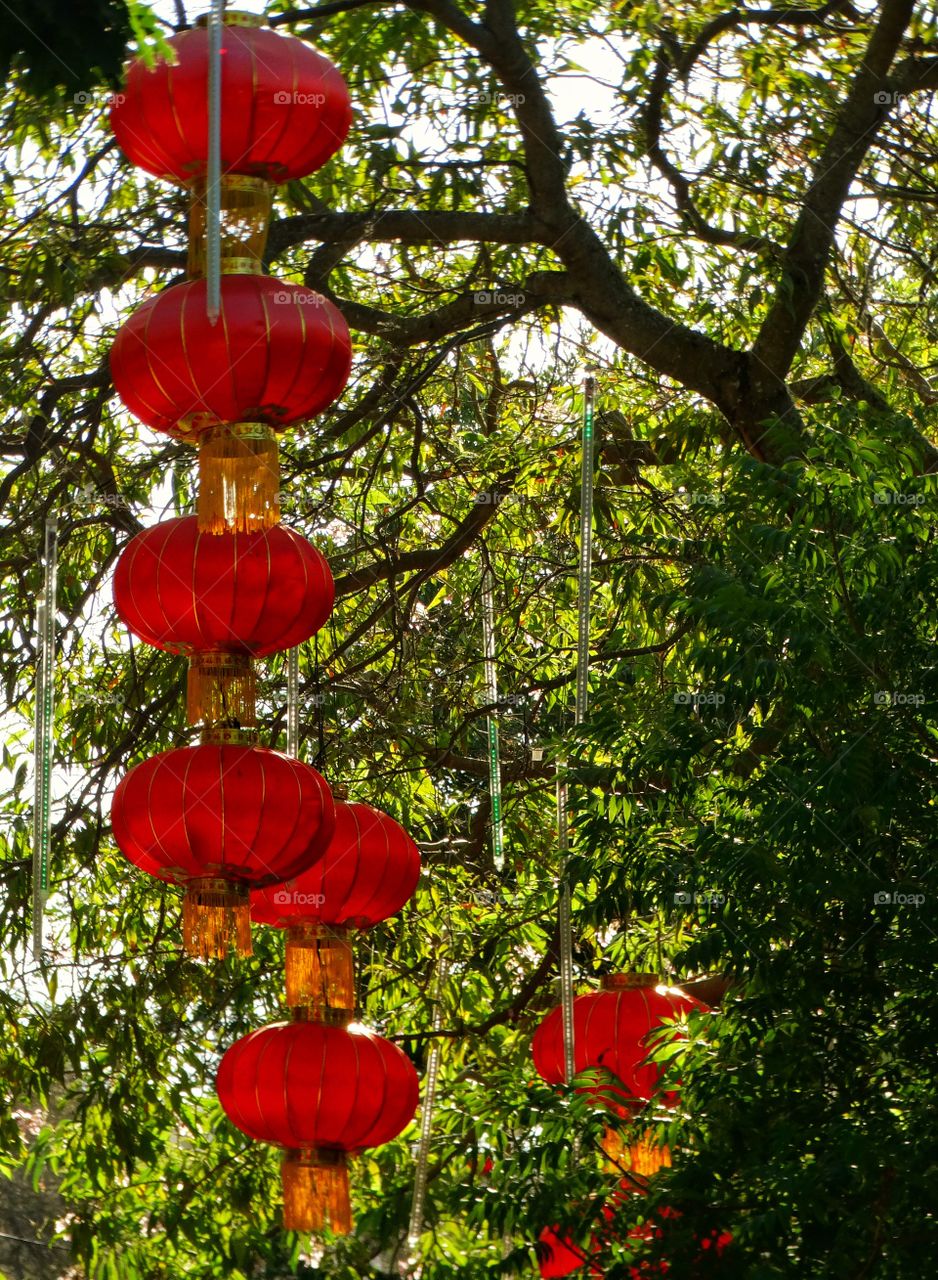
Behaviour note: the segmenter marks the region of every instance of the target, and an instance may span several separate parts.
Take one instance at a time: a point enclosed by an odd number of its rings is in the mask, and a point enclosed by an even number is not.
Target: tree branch
[[[914,0],[884,0],[879,18],[832,133],[820,157],[786,250],[783,274],[752,350],[757,383],[764,369],[771,378],[785,378],[822,290],[824,275],[842,205],[855,176],[880,127],[891,109],[892,95],[887,74],[914,10]]]

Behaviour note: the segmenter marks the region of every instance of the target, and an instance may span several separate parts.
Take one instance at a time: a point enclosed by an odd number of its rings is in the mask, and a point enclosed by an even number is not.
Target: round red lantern
[[[544,1228],[539,1235],[536,1249],[540,1276],[545,1280],[576,1274],[603,1275],[603,1270],[597,1263],[590,1261],[588,1254],[567,1236],[562,1236],[553,1228]],[[590,1253],[597,1252],[600,1247],[595,1237],[591,1237]]]
[[[663,986],[654,974],[619,974],[603,978],[603,990],[579,995],[574,1001],[574,1073],[602,1069],[615,1079],[588,1089],[588,1093],[628,1105],[649,1100],[656,1094],[662,1069],[657,1064],[644,1062],[650,1050],[649,1037],[668,1021],[685,1017],[693,1009],[705,1010],[707,1006],[678,988]],[[532,1056],[539,1075],[549,1084],[565,1083],[562,1013],[559,1005],[546,1016],[532,1038]]]
[[[211,324],[206,313],[206,282],[198,279],[171,286],[145,301],[118,330],[110,355],[114,386],[127,408],[145,425],[190,441],[219,423],[262,423],[278,429],[318,414],[336,399],[347,382],[351,361],[350,331],[340,311],[327,299],[304,286],[258,274],[224,274],[221,279],[221,309],[217,324]]]
[[[252,533],[207,534],[200,531],[195,517],[180,517],[141,531],[128,543],[117,561],[113,587],[116,610],[127,627],[145,643],[190,657],[189,714],[191,721],[254,723],[254,684],[251,660],[296,646],[317,632],[329,618],[334,602],[334,585],[327,561],[305,537],[282,526]]]
[[[230,1120],[252,1139],[279,1145],[287,1150],[283,1164],[284,1224],[288,1229],[319,1231],[327,1224],[337,1233],[351,1230],[348,1188],[347,1155],[392,1141],[414,1119],[419,1094],[417,1074],[407,1056],[393,1044],[372,1033],[313,1022],[302,1021],[269,1025],[233,1043],[221,1060],[216,1083],[219,1100]]]
[[[261,16],[232,12],[225,15],[221,64],[221,171],[256,176],[280,183],[308,175],[322,166],[338,150],[347,135],[353,117],[346,82],[331,62],[299,39],[267,29]],[[129,65],[124,92],[116,97],[109,118],[117,141],[133,164],[156,176],[186,183],[204,175],[207,166],[209,49],[205,25],[176,34],[168,40],[175,60],[158,59],[151,67],[138,58]]]
[[[606,1078],[582,1091],[616,1111],[623,1120],[636,1115],[657,1093],[662,1070],[658,1064],[645,1061],[651,1048],[650,1037],[668,1022],[684,1017],[693,1009],[706,1010],[706,1005],[677,988],[663,986],[653,974],[621,974],[604,977],[602,991],[583,994],[574,1000],[574,1072],[601,1071]],[[671,1164],[670,1148],[657,1142],[651,1130],[637,1139],[626,1141],[617,1126],[608,1126],[602,1147],[614,1167],[629,1171],[636,1177],[647,1178]],[[562,1010],[558,1005],[541,1023],[532,1040],[532,1054],[537,1072],[549,1084],[563,1084],[565,1079]],[[677,1100],[672,1093],[659,1099],[669,1106]]]
[[[284,880],[304,869],[321,856],[332,835],[335,808],[328,785],[314,768],[271,749],[237,743],[204,743],[198,746],[168,750],[137,765],[118,783],[111,806],[114,839],[124,856],[150,875],[186,887],[183,921],[185,949],[201,956],[224,956],[232,940],[239,953],[250,954],[250,888]]]
[[[322,858],[298,876],[284,884],[252,891],[251,910],[253,921],[286,929],[286,990],[289,1007],[306,1007],[311,1016],[320,1016],[328,1009],[353,1009],[355,1004],[353,956],[346,936],[349,929],[367,929],[395,914],[413,896],[421,864],[417,847],[405,830],[386,814],[361,802],[336,802],[334,834]]]

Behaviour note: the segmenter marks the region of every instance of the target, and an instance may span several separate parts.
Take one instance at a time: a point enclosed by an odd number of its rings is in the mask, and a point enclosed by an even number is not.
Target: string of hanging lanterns
[[[150,174],[185,185],[190,193],[188,278],[145,301],[119,329],[110,356],[115,387],[126,408],[146,425],[199,448],[197,514],[163,522],[133,537],[119,558],[114,581],[115,606],[123,622],[142,642],[189,658],[187,715],[201,730],[199,745],[167,750],[132,767],[116,788],[112,809],[114,839],[125,856],[150,875],[184,887],[183,938],[187,952],[207,959],[251,952],[251,921],[286,930],[286,999],[292,1020],[258,1029],[229,1046],[215,1084],[228,1118],[251,1138],[283,1147],[284,1227],[306,1230],[350,1231],[348,1155],[392,1140],[414,1119],[419,1091],[416,1071],[401,1049],[352,1024],[356,1004],[351,932],[371,927],[399,911],[415,890],[421,862],[414,842],[391,817],[361,803],[336,802],[323,776],[298,758],[298,731],[293,724],[286,755],[257,743],[255,660],[295,648],[324,626],[334,606],[334,583],[326,560],[303,536],[280,525],[277,434],[327,409],[343,391],[352,365],[349,329],[337,308],[315,292],[262,273],[274,185],[312,174],[340,148],[352,121],[348,90],[335,66],[300,40],[271,31],[257,15],[228,12],[217,1],[212,16],[169,40],[174,61],[132,62],[111,114],[112,130],[129,160]]]

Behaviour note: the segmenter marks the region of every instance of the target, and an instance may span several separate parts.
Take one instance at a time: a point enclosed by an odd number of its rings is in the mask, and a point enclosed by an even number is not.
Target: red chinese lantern
[[[251,659],[287,649],[308,639],[326,623],[334,604],[334,585],[327,561],[305,537],[282,526],[252,533],[202,534],[195,517],[180,517],[142,531],[130,541],[117,561],[113,588],[116,609],[124,624],[138,637],[151,646],[190,656],[188,709],[190,721],[254,723],[254,677]]]
[[[353,1010],[355,1002],[353,961],[347,931],[372,927],[398,912],[414,893],[421,868],[417,847],[403,828],[386,814],[361,802],[336,802],[334,834],[322,858],[298,876],[284,884],[251,892],[251,911],[254,922],[286,929],[286,994],[289,1007],[306,1007],[311,1016],[321,1016],[327,1009]]]
[[[114,386],[128,410],[152,428],[200,445],[200,527],[209,531],[270,527],[279,517],[277,494],[279,483],[276,431],[322,412],[343,392],[351,366],[351,343],[347,324],[334,304],[308,288],[262,275],[226,274],[221,277],[221,312],[215,325],[207,318],[205,281],[195,280],[172,286],[144,302],[118,330],[110,355]]]
[[[284,880],[304,869],[319,858],[331,837],[334,823],[334,805],[328,785],[315,769],[293,758],[259,746],[217,742],[166,751],[135,766],[119,783],[112,802],[112,833],[123,855],[150,875],[185,887],[183,926],[186,950],[204,957],[225,955],[231,942],[240,954],[251,954],[249,889]]]
[[[629,1179],[624,1179],[602,1209],[602,1220],[591,1235],[589,1245],[585,1250],[554,1228],[546,1228],[540,1232],[536,1249],[540,1274],[545,1279],[577,1274],[604,1275],[604,1270],[596,1260],[597,1255],[613,1240],[620,1240],[613,1227],[618,1209],[627,1198],[641,1193]],[[663,1206],[656,1210],[653,1217],[629,1228],[623,1240],[639,1244],[664,1237],[660,1221],[681,1217],[680,1212],[668,1206]],[[637,1280],[641,1277],[666,1274],[671,1270],[668,1260],[654,1261],[640,1260],[628,1266],[629,1280]],[[699,1241],[701,1251],[720,1257],[732,1241],[731,1233],[714,1229]]]
[[[662,986],[654,974],[622,974],[605,977],[602,991],[579,995],[574,1001],[574,1072],[602,1071],[607,1079],[584,1090],[588,1095],[613,1107],[622,1115],[640,1110],[642,1105],[656,1095],[662,1070],[657,1064],[645,1062],[651,1047],[648,1039],[668,1021],[681,1018],[693,1009],[707,1009],[701,1002],[677,988]],[[618,1165],[646,1177],[671,1163],[669,1148],[656,1144],[651,1134],[625,1145],[614,1128],[609,1128],[604,1141],[604,1151]],[[532,1042],[532,1054],[537,1072],[549,1084],[562,1084],[565,1080],[562,1011],[558,1005],[539,1025]],[[661,1098],[666,1104],[674,1098]]]
[[[591,1237],[589,1254],[577,1245],[568,1236],[562,1236],[553,1228],[544,1228],[539,1235],[537,1250],[539,1272],[543,1280],[547,1280],[579,1273],[600,1276],[604,1274],[603,1269],[596,1263],[590,1260],[589,1255],[598,1251],[600,1246],[595,1237]]]
[[[372,1033],[313,1022],[300,1021],[267,1026],[235,1042],[222,1057],[216,1082],[219,1099],[230,1120],[252,1139],[279,1145],[287,1150],[282,1167],[285,1228],[318,1231],[327,1225],[338,1234],[350,1231],[347,1155],[392,1141],[413,1120],[420,1090],[414,1066],[398,1047]]]
[[[261,16],[231,12],[225,15],[221,67],[221,171],[256,176],[280,183],[308,175],[324,165],[346,139],[352,116],[349,94],[342,76],[330,61],[298,39],[267,29]],[[110,113],[111,126],[121,148],[133,164],[158,177],[186,183],[204,176],[207,164],[209,35],[203,25],[169,37],[175,61],[160,58],[150,67],[140,58],[129,64],[124,92],[116,98]]]

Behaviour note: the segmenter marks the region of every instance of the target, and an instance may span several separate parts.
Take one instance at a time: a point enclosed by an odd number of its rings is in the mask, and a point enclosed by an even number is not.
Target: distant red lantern
[[[352,116],[349,94],[342,76],[329,60],[298,39],[266,29],[262,16],[233,13],[225,14],[221,86],[221,171],[256,176],[280,183],[308,175],[324,165],[346,139]],[[130,64],[123,93],[117,96],[110,113],[111,126],[121,148],[133,164],[158,177],[189,183],[205,174],[207,162],[208,116],[208,33],[203,25],[169,37],[174,62],[161,57],[151,66],[140,57]]]
[[[554,1228],[544,1228],[538,1238],[537,1252],[539,1273],[543,1280],[552,1280],[574,1274],[601,1276],[605,1273],[597,1263],[591,1260],[590,1255],[598,1251],[600,1246],[592,1236],[588,1252],[574,1243],[570,1237],[561,1235]]]
[[[282,526],[252,533],[200,533],[195,516],[172,519],[142,531],[131,540],[118,558],[113,587],[116,610],[127,627],[148,645],[190,656],[189,717],[191,721],[254,723],[254,689],[252,659],[293,648],[317,632],[328,621],[334,602],[334,585],[327,561],[305,537]]]
[[[663,1205],[645,1222],[634,1225],[622,1237],[616,1233],[613,1225],[620,1206],[634,1195],[643,1193],[628,1179],[623,1179],[602,1210],[602,1219],[593,1232],[586,1248],[580,1246],[554,1228],[546,1228],[540,1232],[536,1249],[540,1274],[543,1280],[577,1274],[600,1276],[606,1274],[596,1258],[614,1240],[627,1244],[633,1242],[640,1247],[644,1242],[663,1238],[662,1221],[681,1217],[679,1210]],[[666,1258],[655,1262],[643,1259],[628,1265],[629,1280],[639,1280],[643,1277],[667,1275],[671,1268]],[[732,1241],[731,1233],[714,1229],[699,1241],[701,1252],[710,1252],[720,1257]]]
[[[286,988],[289,1007],[306,1007],[312,1016],[322,1016],[327,1009],[354,1009],[354,972],[347,930],[370,928],[398,912],[414,893],[421,868],[418,848],[403,828],[388,815],[361,802],[336,802],[335,832],[322,858],[297,877],[285,883],[251,892],[252,920],[286,930]]]
[[[114,838],[123,855],[149,875],[186,887],[183,923],[186,950],[202,956],[224,956],[232,942],[239,953],[251,954],[249,889],[283,880],[313,864],[329,842],[334,824],[334,805],[328,785],[313,767],[268,748],[232,743],[204,743],[198,746],[168,750],[137,765],[119,782],[111,806]]]
[[[619,974],[604,978],[603,990],[579,995],[574,1001],[575,1074],[591,1070],[604,1070],[613,1079],[588,1091],[630,1106],[635,1100],[648,1101],[656,1094],[662,1070],[657,1064],[644,1062],[650,1051],[650,1037],[669,1021],[682,1018],[694,1009],[705,1010],[707,1006],[676,987],[663,986],[655,975]],[[544,1018],[533,1037],[532,1053],[536,1070],[548,1084],[562,1084],[565,1079],[562,1013],[559,1005]]]
[[[609,975],[603,982],[603,990],[579,995],[574,1001],[574,1072],[599,1071],[605,1078],[583,1090],[624,1117],[635,1114],[658,1093],[661,1066],[645,1061],[651,1049],[650,1038],[669,1021],[684,1017],[693,1009],[704,1010],[708,1007],[678,988],[662,986],[655,975],[643,974]],[[623,1142],[616,1127],[608,1128],[603,1148],[615,1164],[645,1178],[671,1164],[670,1149],[655,1142],[651,1133],[633,1142]],[[547,1083],[560,1085],[565,1081],[562,1009],[558,1006],[545,1017],[532,1038],[532,1054],[537,1072]],[[660,1099],[666,1104],[674,1098],[666,1095]]]
[[[221,312],[216,324],[209,323],[206,305],[206,281],[199,279],[173,286],[146,300],[118,330],[110,355],[114,386],[126,407],[145,425],[200,446],[199,523],[206,531],[267,529],[279,519],[279,472],[276,432],[322,412],[342,393],[351,369],[351,342],[347,324],[338,309],[324,297],[303,286],[257,274],[224,274],[221,278]]]
[[[267,1026],[235,1042],[222,1057],[216,1084],[220,1102],[231,1122],[254,1140],[276,1144],[287,1149],[282,1168],[285,1228],[318,1231],[327,1225],[338,1234],[350,1231],[347,1155],[392,1141],[413,1119],[420,1091],[416,1071],[406,1055],[393,1044],[371,1033],[313,1022],[300,1021]]]

